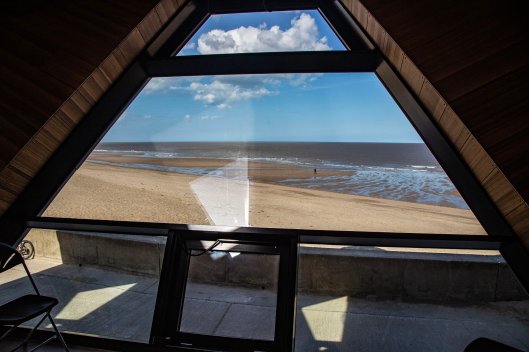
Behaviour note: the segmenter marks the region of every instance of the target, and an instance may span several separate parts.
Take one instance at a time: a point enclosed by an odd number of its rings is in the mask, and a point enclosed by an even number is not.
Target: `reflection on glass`
[[[72,332],[132,341],[148,342],[157,293],[161,259],[166,242],[165,238],[65,231],[32,229],[25,238],[34,244],[34,257],[26,262],[41,293],[58,299],[59,303],[52,311],[52,316],[61,331]],[[33,293],[28,280],[20,275],[0,276],[0,305],[23,294]],[[51,330],[51,325],[47,323],[40,326]],[[32,320],[29,325],[34,326],[38,321]]]
[[[115,124],[45,212],[45,216],[192,224],[310,229],[425,233],[485,234],[484,230],[443,170],[374,74],[300,74],[296,75],[258,75],[153,79]]]
[[[177,56],[240,53],[271,52],[306,51],[346,50],[344,46],[318,11],[314,10],[265,12],[213,15],[207,20],[179,52]]]
[[[529,343],[527,320],[529,316],[529,298],[500,254],[494,251],[368,247],[304,246],[299,253],[297,307],[295,341],[295,351],[350,351],[352,345],[356,351],[432,351],[461,352],[472,340],[485,336],[523,350]]]
[[[277,297],[277,285],[279,265],[279,255],[270,255],[214,251],[203,255],[191,257],[188,280],[186,288],[180,331],[184,332],[208,335],[273,341],[274,337]]]

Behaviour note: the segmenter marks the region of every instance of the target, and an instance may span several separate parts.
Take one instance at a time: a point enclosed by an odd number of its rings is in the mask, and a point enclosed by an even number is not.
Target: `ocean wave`
[[[422,165],[410,165],[410,167],[418,169],[434,169],[438,168],[436,166]]]

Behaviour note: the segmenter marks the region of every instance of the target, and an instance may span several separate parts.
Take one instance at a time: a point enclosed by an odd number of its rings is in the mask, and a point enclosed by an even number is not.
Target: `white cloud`
[[[219,116],[215,115],[204,115],[200,117],[200,120],[214,120],[219,118]]]
[[[189,88],[194,94],[194,100],[201,101],[207,106],[209,105],[213,105],[220,109],[225,109],[231,107],[231,104],[240,101],[253,99],[276,94],[265,87],[259,85],[247,87],[231,83],[227,83],[216,79],[209,83],[202,83],[194,82],[190,84]]]
[[[190,50],[195,49],[196,45],[196,43],[194,42],[190,42],[186,44],[182,49],[182,51],[185,50]]]
[[[144,119],[150,119],[154,116],[151,115],[144,115]]]
[[[199,37],[197,51],[202,54],[234,53],[257,52],[294,51],[313,51],[330,50],[325,36],[320,37],[317,25],[313,17],[305,13],[301,13],[300,15],[292,19],[290,28],[282,30],[277,26],[268,27],[266,23],[261,24],[258,28],[252,26],[235,28],[227,31],[219,29],[215,29],[203,34]]]
[[[184,117],[184,119],[188,121],[189,120],[191,119],[191,115],[190,114],[186,114]]]
[[[199,77],[182,77],[160,78],[152,79],[145,89],[147,95],[179,91],[181,94],[186,92],[192,95],[194,100],[202,102],[207,106],[213,106],[220,110],[231,108],[236,102],[251,100],[279,94],[282,85],[287,85],[306,88],[310,87],[311,83],[317,79],[323,74],[284,74],[262,75],[237,75],[215,76],[209,78]],[[183,118],[187,120],[191,119],[191,116]],[[143,118],[150,118],[148,114]]]
[[[171,80],[168,78],[154,78],[156,79],[151,79],[147,85],[145,86],[144,91],[148,94],[157,91],[164,90],[169,88],[171,84]]]
[[[160,78],[152,78],[149,82],[145,87],[143,91],[149,95],[158,92],[164,92],[170,90],[175,90],[182,89],[182,85],[190,82],[199,80],[199,77],[162,77]]]

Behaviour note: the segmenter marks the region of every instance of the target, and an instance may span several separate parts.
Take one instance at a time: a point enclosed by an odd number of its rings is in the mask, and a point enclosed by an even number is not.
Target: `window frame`
[[[223,0],[189,0],[180,10],[160,34],[156,37],[78,125],[0,220],[0,229],[9,243],[16,244],[32,228],[59,230],[105,232],[135,235],[164,236],[171,238],[172,231],[185,231],[216,234],[222,233],[264,235],[293,236],[297,245],[304,243],[426,248],[491,249],[499,250],[525,287],[529,289],[529,272],[524,269],[529,256],[522,244],[467,166],[393,68],[383,58],[360,27],[338,0]],[[239,74],[252,73],[311,73],[315,72],[374,72],[418,132],[485,229],[488,236],[394,233],[256,228],[233,228],[218,226],[196,226],[181,224],[55,218],[40,216],[45,209],[114,123],[151,78],[178,75]],[[343,52],[307,52],[236,54],[172,57],[173,53],[179,50],[211,14],[281,10],[317,9],[334,29],[348,50]],[[85,345],[106,348],[124,345],[121,341],[70,334],[66,334],[68,339]],[[147,344],[129,343],[128,351],[143,350]]]
[[[234,350],[287,351],[291,349],[295,318],[295,306],[298,240],[296,235],[282,235],[274,234],[255,236],[251,233],[235,232],[215,232],[191,230],[173,230],[169,232],[154,314],[150,342],[158,346],[178,346],[209,349],[215,349],[215,346],[221,345]],[[277,278],[277,285],[274,340],[264,340],[207,335],[180,331],[183,308],[191,256],[184,249],[183,243],[189,243],[189,249],[206,249],[196,243],[200,241],[216,241],[221,240],[219,248],[224,243],[236,244],[236,251],[251,254],[270,254],[277,255],[279,259]],[[225,249],[219,249],[223,251],[230,251]]]

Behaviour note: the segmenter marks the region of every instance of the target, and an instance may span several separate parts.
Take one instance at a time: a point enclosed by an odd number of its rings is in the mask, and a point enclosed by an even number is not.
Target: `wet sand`
[[[248,214],[250,226],[267,227],[367,231],[459,234],[484,234],[483,229],[469,210],[342,194],[338,193],[283,186],[250,181]],[[194,224],[210,224],[211,219],[191,188],[191,183],[202,177],[181,174],[96,164],[86,162],[76,173],[45,212],[44,216],[49,216]],[[261,176],[254,176],[250,179],[264,181],[277,177],[285,178],[285,171],[312,177],[311,170],[284,165],[265,164],[271,168],[259,171]],[[211,159],[179,159],[179,167],[196,167],[202,162],[211,166]],[[216,160],[218,167],[228,164],[232,160]],[[255,165],[249,162],[250,172]],[[167,159],[172,163],[178,159]],[[145,161],[149,158],[139,158]]]
[[[240,171],[236,169],[237,160],[233,159],[188,158],[153,158],[145,157],[125,156],[103,155],[94,154],[88,159],[92,161],[100,161],[114,163],[139,164],[158,166],[185,168],[201,168],[213,170],[224,167],[229,174],[232,167],[231,174]],[[314,168],[310,167],[304,167],[293,165],[261,162],[249,161],[245,170],[249,179],[256,182],[274,182],[289,178],[303,179],[301,178],[312,178],[314,175]],[[354,172],[337,170],[317,169],[317,176],[334,176],[347,174],[348,176]]]

